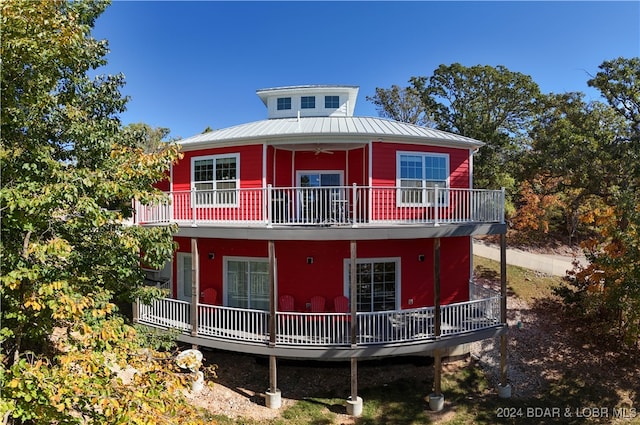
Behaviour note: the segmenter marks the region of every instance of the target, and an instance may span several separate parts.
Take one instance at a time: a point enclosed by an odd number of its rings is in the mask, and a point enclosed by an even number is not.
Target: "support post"
[[[268,240],[268,259],[269,263],[268,267],[269,291],[269,306],[270,310],[269,321],[269,331],[270,339],[269,346],[273,348],[276,344],[277,335],[276,334],[276,305],[277,295],[276,274],[275,269],[276,265],[275,258],[275,244],[273,240]],[[281,407],[281,392],[277,387],[277,367],[276,356],[270,354],[269,359],[269,388],[266,392],[265,404],[268,408],[277,409]]]
[[[350,292],[349,291],[350,307],[350,337],[351,347],[355,348],[357,344],[357,292],[357,246],[356,241],[350,241],[350,282],[349,286]]]
[[[434,336],[436,340],[440,339],[441,333],[441,317],[440,294],[440,238],[435,238],[433,241],[434,277]],[[444,406],[444,396],[441,390],[441,376],[442,372],[441,355],[440,349],[434,349],[434,389],[433,393],[429,395],[429,404],[432,411],[441,411]]]
[[[350,286],[350,336],[352,350],[357,347],[357,282],[357,243],[353,239],[350,243]],[[363,402],[362,398],[358,396],[357,361],[357,357],[351,357],[350,386],[350,392],[351,394],[347,400],[347,414],[357,417],[362,414],[363,406]]]
[[[506,234],[504,233],[500,235],[500,270],[501,292],[500,305],[501,321],[505,326],[507,323],[507,272],[506,249]],[[500,384],[498,390],[499,398],[511,398],[511,387],[508,382],[507,367],[507,334],[503,333],[500,337]]]
[[[198,238],[191,238],[191,252],[192,256],[191,273],[192,280],[191,291],[191,336],[197,336],[198,332],[198,307],[200,287],[199,276],[199,259]]]
[[[269,291],[269,307],[270,311],[269,320],[269,324],[270,346],[273,347],[276,343],[276,317],[277,295],[277,291],[275,275],[275,244],[273,240],[268,240],[268,269]]]
[[[269,375],[270,387],[266,393],[265,403],[266,407],[273,409],[277,409],[281,407],[281,391],[277,387],[277,367],[276,356],[271,355],[269,358]]]
[[[140,302],[138,298],[135,298],[137,299],[133,302],[132,311],[132,317],[133,323],[138,323],[139,321],[139,304]]]

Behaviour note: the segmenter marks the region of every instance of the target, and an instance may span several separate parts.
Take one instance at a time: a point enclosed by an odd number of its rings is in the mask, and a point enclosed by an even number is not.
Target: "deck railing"
[[[198,304],[198,334],[201,335],[238,341],[257,342],[268,342],[268,325],[269,313],[261,310],[242,309],[219,306],[215,306],[203,304]]]
[[[154,326],[169,329],[177,329],[181,331],[188,331],[191,329],[190,312],[191,305],[187,302],[166,298],[153,300],[149,305],[141,303],[137,303],[138,309],[138,317],[142,318],[141,323],[145,323]]]
[[[434,306],[404,310],[376,312],[357,312],[356,317],[357,346],[378,344],[399,344],[417,341],[423,341],[435,338]],[[332,347],[349,346],[351,342],[351,315],[347,313],[320,313],[276,312],[276,345],[289,346],[313,346]],[[269,312],[264,311],[198,304],[197,335],[204,338],[230,340],[244,343],[265,344],[270,343],[269,326]],[[493,296],[489,298],[445,305],[441,307],[441,336],[451,336],[491,328],[500,324],[500,296]],[[148,305],[138,303],[137,318],[139,323],[167,329],[174,328],[186,333],[193,331],[190,321],[190,303],[172,299],[159,299]]]
[[[258,226],[292,225],[332,225],[355,226],[366,224],[432,224],[493,222],[504,223],[504,190],[494,190],[443,188],[436,187],[424,188],[354,186],[324,187],[269,187],[263,188],[248,188],[217,190],[169,191],[167,203],[152,205],[143,205],[136,201],[136,224],[188,223],[192,225],[205,224],[238,224]]]

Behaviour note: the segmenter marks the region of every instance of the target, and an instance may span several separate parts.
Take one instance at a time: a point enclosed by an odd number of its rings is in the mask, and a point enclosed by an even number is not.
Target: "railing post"
[[[167,207],[169,210],[169,222],[172,223],[174,222],[174,192],[170,192],[168,193],[169,201]]]
[[[367,215],[367,223],[372,223],[373,221],[373,189],[371,185],[369,185],[368,188],[368,193],[367,210],[368,208]]]
[[[191,189],[191,193],[190,197],[191,201],[192,219],[192,226],[195,227],[197,226],[196,221],[196,198],[197,198],[196,194],[195,185],[192,185]]]
[[[505,199],[506,201],[505,192],[505,187],[501,187],[501,199],[499,212],[500,216],[501,224],[505,224]]]
[[[137,324],[139,321],[139,307],[140,303],[139,298],[135,298],[137,299],[133,302],[132,311],[132,319],[134,324]]]
[[[351,215],[352,227],[357,227],[357,219],[358,221],[357,212],[357,194],[358,192],[356,183],[353,183],[352,188],[352,211]]]
[[[265,222],[267,227],[271,228],[273,223],[273,216],[272,218],[273,213],[272,209],[274,208],[273,203],[273,198],[272,185],[268,183],[267,188],[267,199],[265,207],[265,216],[266,220]]]
[[[438,226],[439,224],[439,211],[438,200],[439,196],[438,189],[438,185],[434,186],[434,226]]]

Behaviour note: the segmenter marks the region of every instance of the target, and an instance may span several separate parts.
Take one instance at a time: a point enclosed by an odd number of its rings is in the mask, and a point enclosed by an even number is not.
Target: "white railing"
[[[177,329],[183,331],[187,331],[191,329],[190,316],[190,303],[174,299],[165,298],[152,301],[149,305],[138,302],[138,322],[168,329]]]
[[[392,344],[429,340],[435,338],[435,311],[434,306],[414,309],[377,312],[358,312],[356,316],[357,345]],[[351,342],[351,315],[347,313],[320,313],[276,312],[276,344],[290,346],[321,346],[328,347],[349,346]],[[269,311],[254,310],[199,304],[197,332],[200,337],[264,344],[270,342],[269,329]],[[441,336],[451,336],[491,328],[500,324],[500,296],[494,296],[489,298],[445,305],[441,306]],[[138,304],[138,322],[158,327],[178,329],[188,333],[191,329],[189,303],[170,299],[159,299],[150,305]]]
[[[229,339],[238,341],[261,342],[267,342],[269,313],[261,310],[242,309],[202,304],[198,304],[198,334],[201,335]]]
[[[504,190],[492,190],[441,188],[419,188],[354,186],[326,187],[269,187],[263,188],[247,188],[224,190],[169,192],[169,203],[151,206],[146,206],[136,202],[136,224],[190,223],[195,226],[201,223],[240,224],[259,226],[286,225],[346,225],[355,226],[362,224],[444,224],[490,222],[504,223]]]
[[[358,313],[358,344],[384,343],[397,343],[429,339],[434,337],[433,328],[434,307],[419,308],[407,310],[364,313]]]
[[[441,306],[441,319],[442,317],[441,335],[450,335],[474,331],[494,326],[500,322],[500,297],[496,296],[491,298],[476,300],[463,303],[459,303]]]
[[[342,313],[308,313],[286,312],[278,312],[276,315],[276,343],[287,345],[320,346],[340,346],[350,344],[350,315]]]

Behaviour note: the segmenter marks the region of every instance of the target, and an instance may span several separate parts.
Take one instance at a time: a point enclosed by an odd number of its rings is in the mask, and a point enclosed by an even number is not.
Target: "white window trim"
[[[223,302],[225,306],[229,305],[228,298],[229,293],[228,270],[228,264],[230,261],[247,262],[262,262],[268,264],[269,260],[268,257],[256,257],[234,256],[223,256]]]
[[[214,166],[214,180],[212,180],[213,186],[212,192],[217,190],[217,181],[215,180],[216,162],[218,159],[235,158],[236,164],[236,175],[235,202],[231,203],[222,202],[218,202],[216,196],[213,196],[214,203],[204,203],[194,205],[197,207],[239,207],[240,187],[240,153],[233,153],[229,154],[222,154],[191,157],[191,188],[194,193],[196,192],[195,169],[195,162],[205,160],[213,160]]]
[[[377,263],[392,262],[396,263],[395,272],[396,285],[395,292],[395,304],[394,310],[401,310],[401,290],[402,286],[401,277],[401,257],[382,257],[378,258],[356,258],[356,264],[372,263],[375,262]],[[344,262],[343,274],[344,288],[344,296],[350,299],[350,281],[349,277],[351,260],[345,257]]]
[[[422,177],[422,202],[402,202],[402,192],[400,170],[401,172],[401,156],[403,155],[422,156],[422,161],[423,171],[424,173],[424,161],[425,157],[438,157],[445,158],[446,170],[446,174],[445,187],[440,189],[446,190],[449,189],[450,183],[450,154],[413,151],[396,151],[396,185],[397,189],[396,198],[396,202],[398,206],[411,206],[434,207],[433,203],[429,202],[426,192],[430,188],[426,186],[426,178]],[[448,195],[443,203],[438,203],[438,206],[448,206]]]

